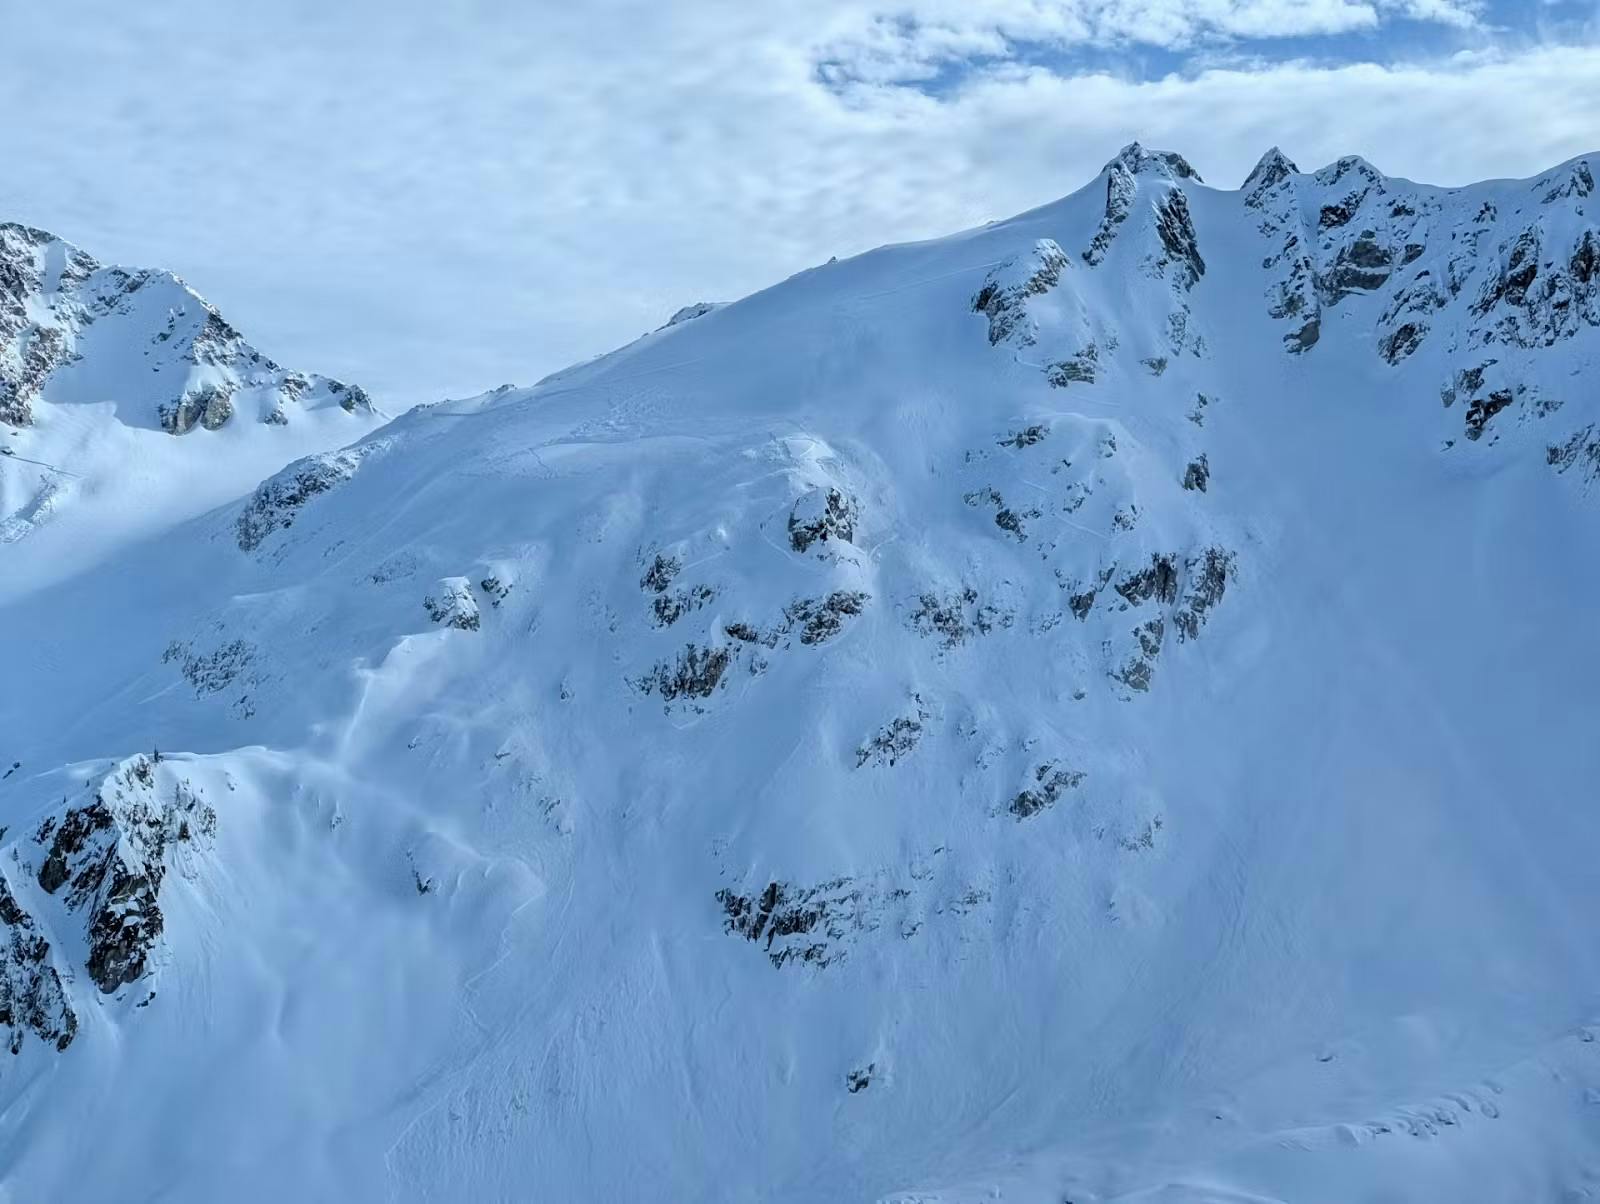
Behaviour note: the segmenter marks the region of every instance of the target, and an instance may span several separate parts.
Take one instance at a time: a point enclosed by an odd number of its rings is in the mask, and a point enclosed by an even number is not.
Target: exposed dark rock
[[[1113,161],[1107,168],[1107,194],[1103,218],[1095,234],[1082,254],[1083,259],[1092,266],[1096,266],[1104,260],[1120,228],[1131,212],[1138,189],[1135,172],[1119,161]]]
[[[1180,641],[1196,638],[1213,608],[1221,602],[1234,571],[1234,554],[1214,545],[1184,559],[1180,570],[1177,554],[1153,554],[1145,567],[1115,579],[1115,591],[1123,600],[1120,609],[1141,608],[1154,603],[1163,608],[1163,614],[1142,620],[1132,631],[1133,648],[1118,662],[1114,643],[1108,641],[1104,650],[1114,665],[1109,675],[1135,690],[1148,690],[1170,622]],[[1115,577],[1115,569],[1105,571],[1098,585],[1083,589],[1071,596],[1072,612],[1081,619],[1087,618],[1101,589]]]
[[[65,342],[59,329],[35,325],[28,310],[27,300],[41,289],[43,282],[43,251],[54,239],[43,231],[11,223],[0,223],[0,352],[10,343],[17,349],[11,357],[0,353],[0,423],[18,427],[32,424],[32,404],[53,367],[66,356]]]
[[[875,1063],[868,1063],[865,1067],[854,1069],[848,1072],[846,1079],[847,1091],[851,1094],[859,1093],[869,1087],[876,1069]]]
[[[1149,820],[1135,834],[1124,834],[1118,837],[1117,844],[1123,851],[1135,853],[1152,850],[1155,846],[1156,837],[1165,824],[1161,815],[1155,815]]]
[[[1320,337],[1320,317],[1314,317],[1306,322],[1301,328],[1284,337],[1285,349],[1294,354],[1300,354],[1315,346]]]
[[[1500,389],[1492,392],[1483,398],[1475,399],[1469,403],[1465,418],[1465,435],[1470,440],[1480,439],[1489,421],[1498,413],[1512,404],[1515,399],[1513,393],[1508,389]]]
[[[164,855],[169,843],[209,837],[215,829],[215,812],[185,783],[176,783],[167,802],[158,798],[155,777],[146,758],[138,758],[105,781],[89,802],[69,809],[50,835],[41,830],[40,842],[53,836],[38,876],[40,886],[51,895],[66,887],[65,906],[87,915],[87,971],[102,993],[110,993],[144,975],[149,953],[163,932],[164,920],[157,898],[166,872]]]
[[[1020,449],[1036,445],[1044,440],[1048,433],[1048,428],[1040,424],[1033,424],[1012,433],[998,441],[999,446]]]
[[[917,708],[915,715],[898,715],[881,728],[867,741],[856,750],[856,769],[869,764],[891,767],[915,748],[920,741],[928,713],[923,707],[921,697],[914,697]]]
[[[336,452],[315,455],[296,462],[260,485],[241,511],[236,521],[237,542],[242,551],[250,552],[257,548],[273,533],[290,527],[306,504],[313,498],[352,478],[364,459],[383,445],[362,442]]]
[[[1234,573],[1235,561],[1233,554],[1219,547],[1208,547],[1198,555],[1185,560],[1185,581],[1181,604],[1173,613],[1172,618],[1181,640],[1196,638],[1213,608],[1222,601],[1228,582]]]
[[[46,381],[55,368],[74,358],[63,332],[56,327],[35,325],[21,333],[16,367],[7,366],[6,357],[0,356],[0,422],[15,426],[29,425],[32,420],[31,402],[39,397]]]
[[[1569,269],[1574,280],[1583,285],[1590,285],[1600,278],[1600,239],[1594,230],[1585,230],[1582,235],[1569,261]]]
[[[1422,341],[1427,331],[1427,326],[1414,322],[1406,322],[1380,339],[1379,350],[1383,358],[1390,364],[1396,364],[1414,352]]]
[[[1052,239],[1040,239],[1029,256],[1010,261],[993,271],[973,300],[973,311],[986,315],[989,323],[988,338],[992,346],[1008,340],[1024,346],[1034,343],[1031,325],[1027,320],[1026,302],[1030,297],[1042,295],[1056,287],[1069,263],[1068,257]]]
[[[660,329],[665,329],[676,326],[703,316],[721,307],[719,303],[703,302],[697,302],[683,307],[676,311]]]
[[[1493,358],[1471,368],[1458,370],[1452,383],[1441,389],[1441,400],[1446,408],[1452,405],[1459,395],[1477,393],[1483,387],[1486,370],[1498,362]]]
[[[864,926],[861,910],[862,894],[850,878],[841,878],[810,888],[799,888],[787,883],[772,882],[757,896],[747,896],[723,887],[714,896],[723,909],[725,931],[753,942],[762,942],[768,958],[777,969],[792,961],[823,967],[845,956],[840,943],[852,932]]]
[[[217,313],[207,306],[202,326],[185,354],[186,360],[197,365],[220,366],[239,357],[242,350],[242,335]],[[272,368],[277,367],[268,361],[265,366]]]
[[[1328,188],[1351,177],[1355,179],[1354,186],[1340,201],[1324,206],[1319,215],[1319,228],[1325,230],[1339,228],[1351,222],[1371,192],[1383,192],[1384,182],[1381,173],[1357,156],[1348,156],[1314,174],[1317,184]]]
[[[1565,473],[1574,468],[1578,468],[1585,482],[1591,484],[1600,480],[1600,435],[1592,423],[1577,431],[1560,445],[1551,445],[1547,450],[1547,461],[1559,473]]]
[[[1047,381],[1053,386],[1059,388],[1074,383],[1091,384],[1095,382],[1098,359],[1098,347],[1092,343],[1069,358],[1050,364],[1046,370]]]
[[[371,412],[372,405],[370,397],[360,386],[348,385],[343,382],[330,379],[327,383],[328,391],[338,399],[338,404],[346,413]]]
[[[1121,227],[1131,214],[1139,191],[1139,175],[1149,173],[1173,182],[1186,179],[1199,180],[1199,176],[1181,156],[1167,152],[1149,152],[1134,142],[1106,166],[1107,191],[1104,215],[1098,229],[1083,253],[1084,260],[1093,267],[1103,262]],[[1184,288],[1189,288],[1204,271],[1204,264],[1200,257],[1184,193],[1179,188],[1168,188],[1155,204],[1156,229],[1166,251],[1161,264],[1176,263],[1181,265],[1179,280]]]
[[[70,859],[81,852],[95,834],[113,826],[114,819],[110,810],[97,796],[91,804],[68,811],[58,826],[52,826],[54,838],[49,851],[39,870],[37,879],[40,887],[52,895],[66,884],[71,876]],[[41,840],[45,830],[41,828]]]
[[[857,506],[853,499],[836,488],[813,489],[796,501],[788,520],[788,529],[791,545],[795,551],[804,553],[815,543],[825,543],[831,539],[847,543],[853,540],[857,515]]]
[[[1208,485],[1210,473],[1208,461],[1206,455],[1202,453],[1187,466],[1182,484],[1184,489],[1193,491],[1206,492]]]
[[[640,582],[641,589],[651,592],[660,593],[666,590],[682,567],[680,561],[675,557],[664,554],[657,554],[647,569]]]
[[[1336,228],[1344,225],[1351,221],[1360,202],[1361,197],[1357,196],[1338,203],[1323,206],[1319,216],[1319,226],[1324,229]]]
[[[1007,628],[1013,625],[1014,615],[982,600],[976,590],[969,586],[956,593],[943,596],[931,593],[921,594],[916,608],[909,617],[910,624],[919,634],[939,637],[946,648],[954,648],[976,635],[986,635],[998,628]]]
[[[1477,308],[1480,313],[1485,313],[1500,301],[1513,306],[1520,306],[1526,301],[1528,291],[1538,276],[1541,249],[1540,234],[1538,227],[1530,227],[1519,234],[1513,243],[1502,270],[1478,301]]]
[[[652,608],[654,620],[657,626],[668,627],[687,614],[704,606],[715,598],[716,592],[713,588],[702,584],[698,584],[686,588],[659,594],[653,599]]]
[[[869,596],[860,591],[835,591],[824,597],[796,600],[785,608],[785,618],[789,624],[798,626],[800,643],[807,645],[815,645],[830,639],[841,631],[846,619],[861,614]]]
[[[233,386],[207,384],[188,391],[175,402],[158,406],[158,416],[162,428],[172,435],[184,435],[197,424],[208,430],[219,430],[233,415]]]
[[[731,638],[743,643],[763,645],[767,647],[775,647],[782,637],[782,629],[765,632],[753,625],[743,621],[735,621],[725,625],[724,632]]]
[[[1572,165],[1571,170],[1553,184],[1549,179],[1540,182],[1546,189],[1541,200],[1546,204],[1568,197],[1587,197],[1593,193],[1595,186],[1594,178],[1587,160],[1582,160]]]
[[[1173,603],[1177,599],[1178,573],[1175,557],[1158,553],[1152,554],[1149,566],[1125,576],[1115,584],[1115,589],[1129,604],[1137,606],[1152,600],[1167,604]]]
[[[1252,208],[1260,208],[1267,194],[1284,181],[1299,173],[1299,169],[1276,147],[1272,147],[1256,164],[1242,186],[1245,196],[1245,204]]]
[[[1154,666],[1163,644],[1165,628],[1164,621],[1158,617],[1145,622],[1133,631],[1138,651],[1112,672],[1112,676],[1131,689],[1142,692],[1147,691],[1153,678]]]
[[[1355,292],[1369,292],[1381,288],[1388,280],[1393,266],[1393,257],[1390,251],[1377,241],[1376,233],[1369,229],[1361,232],[1355,240],[1340,249],[1328,273],[1319,283],[1325,304],[1332,305]]]
[[[1172,189],[1158,202],[1156,228],[1165,252],[1164,264],[1176,265],[1179,282],[1184,289],[1192,288],[1205,273],[1206,267],[1199,251],[1197,238],[1185,195],[1181,190]]]
[[[667,704],[682,698],[707,698],[724,682],[724,675],[732,660],[732,649],[725,647],[702,647],[691,643],[672,661],[659,663],[634,683],[642,693],[655,693]]]
[[[1086,620],[1093,608],[1100,592],[1108,583],[1114,570],[1106,569],[1094,585],[1086,587],[1072,586],[1073,591],[1069,596],[1069,607],[1073,615],[1081,621]]]
[[[1042,512],[1037,508],[1017,510],[1007,506],[1002,496],[990,486],[964,494],[964,501],[970,506],[992,505],[995,510],[994,522],[997,526],[1020,541],[1026,540],[1025,520],[1039,518]]]
[[[1051,761],[1037,766],[1033,772],[1033,782],[1017,794],[1006,807],[1007,811],[1019,820],[1027,819],[1054,805],[1065,792],[1079,786],[1085,778],[1084,772],[1062,768],[1057,762]]]
[[[464,631],[478,631],[481,625],[481,612],[466,577],[447,577],[439,580],[429,594],[424,597],[422,604],[431,621]]]
[[[40,935],[37,923],[20,905],[4,876],[0,873],[0,1028],[9,1030],[7,1044],[12,1054],[19,1054],[28,1031],[58,1050],[66,1050],[76,1035],[78,1020],[50,957],[50,944]]]
[[[1600,235],[1593,229],[1585,229],[1568,252],[1556,252],[1545,262],[1542,227],[1535,223],[1521,232],[1505,251],[1500,269],[1486,281],[1472,307],[1475,316],[1492,320],[1470,332],[1475,345],[1499,342],[1527,348],[1546,347],[1575,336],[1584,327],[1600,327]]]
[[[1112,160],[1106,164],[1105,170],[1119,168],[1133,175],[1152,173],[1172,181],[1191,179],[1198,183],[1203,183],[1202,178],[1183,156],[1174,152],[1150,150],[1135,141],[1122,148]]]
[[[256,646],[242,639],[235,639],[221,644],[208,653],[196,653],[189,641],[173,641],[163,653],[162,663],[177,663],[182,675],[195,691],[197,697],[222,691],[249,672],[256,655]]]

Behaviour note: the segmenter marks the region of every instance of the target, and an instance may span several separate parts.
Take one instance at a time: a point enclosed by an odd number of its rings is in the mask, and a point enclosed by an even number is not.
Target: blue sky
[[[628,340],[691,300],[734,298],[817,262],[889,241],[928,237],[1009,214],[1078,188],[1128,139],[1182,151],[1213,184],[1234,187],[1267,145],[1279,144],[1306,169],[1357,152],[1391,173],[1445,183],[1529,173],[1600,146],[1600,0],[908,0],[885,4],[821,0],[608,0],[510,5],[469,0],[268,0],[246,7],[177,0],[151,6],[81,0],[0,9],[0,102],[10,117],[0,216],[53,229],[108,260],[176,269],[282,363],[356,379],[395,405],[525,381]]]

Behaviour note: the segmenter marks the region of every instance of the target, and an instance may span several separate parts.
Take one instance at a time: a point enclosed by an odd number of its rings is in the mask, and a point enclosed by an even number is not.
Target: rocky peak
[[[35,425],[38,404],[114,401],[134,425],[149,425],[179,436],[197,427],[214,431],[240,414],[275,426],[291,422],[294,411],[334,404],[348,413],[371,413],[371,402],[363,390],[331,379],[287,372],[252,346],[209,303],[171,273],[103,266],[89,254],[48,232],[13,223],[0,223],[0,423],[19,428]]]
[[[1314,173],[1314,178],[1319,185],[1332,187],[1353,177],[1369,185],[1379,184],[1386,179],[1385,175],[1361,156],[1344,156]]]
[[[1241,189],[1245,194],[1245,203],[1253,207],[1259,206],[1264,195],[1285,180],[1300,173],[1298,167],[1275,145],[1263,155],[1243,182]]]
[[[1103,172],[1124,172],[1136,176],[1149,173],[1157,174],[1173,181],[1189,179],[1202,184],[1204,180],[1183,157],[1175,152],[1147,150],[1137,140],[1125,146],[1116,156],[1105,165]]]

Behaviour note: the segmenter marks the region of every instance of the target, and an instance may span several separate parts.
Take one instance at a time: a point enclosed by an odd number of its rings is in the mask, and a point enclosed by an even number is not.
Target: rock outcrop
[[[331,405],[352,414],[370,415],[373,405],[363,389],[329,378],[288,372],[251,346],[213,307],[171,273],[103,266],[86,252],[46,232],[12,223],[0,223],[0,425],[30,426],[40,402],[104,401],[106,388],[123,391],[114,398],[172,435],[218,430],[238,416],[275,425],[290,423],[303,410]]]
[[[165,925],[158,898],[167,869],[166,852],[173,844],[208,841],[215,830],[216,813],[187,783],[177,780],[159,785],[155,762],[138,756],[108,775],[87,799],[46,820],[34,838],[44,854],[36,880],[46,894],[61,894],[68,910],[83,917],[88,952],[86,969],[102,993],[110,993],[141,978]]]

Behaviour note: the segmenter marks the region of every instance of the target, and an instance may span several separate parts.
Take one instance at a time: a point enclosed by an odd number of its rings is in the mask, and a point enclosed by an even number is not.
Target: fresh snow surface
[[[337,452],[331,437],[250,491],[264,451],[209,452],[318,424],[121,431],[122,404],[39,406],[10,444],[40,461],[86,447],[113,506],[70,508],[0,550],[0,774],[0,992],[14,1054],[0,1055],[0,1201],[631,1200],[1156,1202],[1571,1201],[1600,1198],[1599,645],[1592,622],[1600,578],[1600,210],[1589,159],[1532,179],[1445,190],[1388,178],[1354,158],[1309,175],[1271,154],[1237,192],[1205,186],[1180,158],[1130,147],[1082,192],[1004,223],[822,266],[540,383],[410,411]]]

